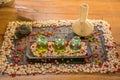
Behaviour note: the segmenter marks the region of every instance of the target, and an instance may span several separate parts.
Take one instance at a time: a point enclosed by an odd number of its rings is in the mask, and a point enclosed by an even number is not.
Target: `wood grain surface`
[[[70,19],[75,19],[79,18],[79,7],[81,3],[88,3],[89,7],[89,14],[88,18],[91,19],[100,19],[108,21],[112,28],[112,34],[114,38],[114,39],[117,43],[118,50],[120,53],[120,0],[16,0],[15,3],[16,10],[15,8],[8,7],[4,8],[0,8],[0,42],[4,41],[3,40],[3,36],[5,31],[6,25],[9,21],[16,20],[48,20],[52,19],[53,20]],[[25,76],[13,78],[1,76],[0,80],[21,80],[31,80],[35,79],[36,80],[120,80],[120,74],[88,74],[80,73],[82,74],[78,74],[60,75],[45,75],[29,76]]]

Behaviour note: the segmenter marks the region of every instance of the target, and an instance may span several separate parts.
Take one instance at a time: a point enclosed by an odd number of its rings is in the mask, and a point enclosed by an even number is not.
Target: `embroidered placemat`
[[[109,24],[105,21],[101,20],[90,20],[93,24],[95,29],[92,34],[88,37],[80,37],[81,41],[80,46],[81,44],[81,48],[77,52],[72,51],[69,46],[72,38],[77,35],[72,32],[72,27],[71,27],[74,20],[62,20],[58,21],[51,20],[47,21],[43,21],[25,22],[21,22],[17,21],[13,22],[9,22],[9,23],[4,36],[4,40],[2,46],[0,50],[0,70],[1,74],[7,74],[12,76],[13,77],[17,75],[28,75],[33,74],[33,75],[37,74],[56,73],[54,74],[65,73],[77,73],[81,72],[94,73],[98,72],[99,73],[106,73],[111,72],[113,73],[120,72],[120,61],[118,58],[118,53],[116,50],[116,43],[115,43],[111,34],[111,28]],[[47,38],[48,42],[48,47],[47,51],[39,53],[36,52],[36,39],[39,35],[43,35]],[[58,38],[59,37],[64,38],[65,40],[65,44],[64,42],[66,49],[59,53],[54,50],[54,43],[56,38]]]

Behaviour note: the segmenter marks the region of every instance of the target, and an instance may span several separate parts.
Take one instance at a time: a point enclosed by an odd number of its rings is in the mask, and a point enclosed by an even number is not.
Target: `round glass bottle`
[[[55,40],[54,47],[55,51],[57,51],[59,53],[64,51],[65,49],[65,43],[63,38],[56,38]]]
[[[48,47],[48,42],[45,36],[40,35],[37,40],[37,49],[39,53],[41,53],[47,51]]]
[[[73,51],[77,51],[80,50],[81,46],[81,44],[80,46],[81,41],[79,37],[80,36],[75,36],[70,42],[70,47]]]

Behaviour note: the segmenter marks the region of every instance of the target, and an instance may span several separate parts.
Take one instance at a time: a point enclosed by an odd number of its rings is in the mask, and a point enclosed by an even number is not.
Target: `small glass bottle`
[[[41,53],[47,51],[48,47],[48,42],[45,36],[40,35],[37,40],[37,49],[39,53]]]
[[[55,51],[57,51],[59,53],[63,52],[65,49],[65,43],[63,38],[56,38],[55,40],[54,47]]]
[[[77,51],[80,50],[81,46],[81,44],[80,46],[81,41],[79,37],[80,36],[76,36],[73,38],[72,39],[70,42],[70,47],[73,51]]]

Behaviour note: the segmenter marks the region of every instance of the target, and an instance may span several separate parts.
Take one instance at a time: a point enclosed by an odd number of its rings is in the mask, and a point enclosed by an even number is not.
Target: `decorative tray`
[[[82,39],[82,38],[84,38],[79,36],[80,37],[83,42],[84,42],[87,48],[86,50],[87,54],[83,53],[85,54],[80,55],[76,56],[78,55],[69,56],[71,55],[64,55],[56,56],[52,55],[44,56],[40,57],[40,56],[38,57],[37,55],[37,57],[33,55],[31,50],[30,49],[30,44],[36,42],[35,36],[30,36],[28,42],[27,41],[26,55],[28,59],[28,61],[41,62],[41,59],[46,59],[47,61],[45,62],[50,62],[56,60],[58,60],[60,62],[64,62],[68,63],[66,62],[73,63],[86,63],[85,60],[86,59],[88,59],[89,57],[91,63],[93,59],[94,61],[93,56],[93,51],[91,51],[91,47],[90,44],[94,43],[92,42],[91,41],[86,39]],[[68,42],[75,36],[77,36],[72,30],[71,24],[70,26],[64,26],[56,28],[57,29],[53,31],[54,28],[48,27],[45,28],[44,26],[45,31],[54,32],[54,35],[50,35],[48,36],[49,35],[46,36],[48,41],[53,42],[54,42],[56,37],[61,37],[65,39],[65,41],[69,41]],[[103,35],[102,32],[103,31],[101,31],[96,28],[94,32],[98,32],[99,35],[93,35],[100,38],[97,38],[101,41],[100,42],[101,45],[97,47],[101,47],[101,50],[96,51],[100,54],[98,55],[104,55],[102,56],[107,57],[107,55],[105,51],[104,41],[104,37],[101,35]],[[35,28],[35,26],[32,30],[32,33],[30,34],[36,34],[37,36],[36,32],[39,32],[40,32],[42,28]],[[103,58],[99,58],[102,60],[103,63],[105,61],[101,59]],[[64,61],[61,60],[65,59],[64,60]],[[44,30],[43,32],[45,33]],[[65,51],[64,54],[66,53]],[[41,33],[37,33],[39,34]],[[69,52],[68,50],[67,52]]]

